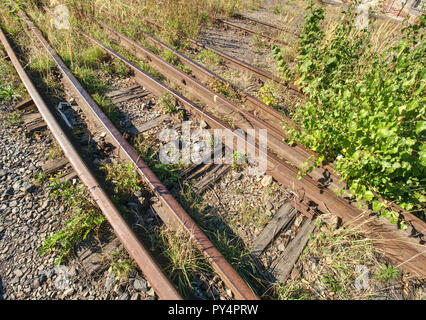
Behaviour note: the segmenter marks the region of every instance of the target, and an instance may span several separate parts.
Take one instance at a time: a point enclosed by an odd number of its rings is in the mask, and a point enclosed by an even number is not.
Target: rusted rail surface
[[[205,87],[194,79],[148,50],[144,48],[135,41],[127,37],[103,22],[98,21],[108,33],[118,38],[120,42],[128,49],[133,52],[139,57],[146,60],[163,73],[169,78],[174,79],[178,85],[184,84],[185,88],[191,84],[196,86],[190,91],[209,106],[214,102],[213,107],[216,103],[231,108],[233,111],[241,113],[243,118],[250,123],[240,127],[244,130],[252,126],[256,128],[267,129],[269,140],[269,147],[277,154],[283,157],[297,168],[301,168],[309,157],[316,154],[300,145],[296,144],[291,146],[281,141],[286,137],[284,132],[281,127],[281,117],[288,123],[294,124],[291,119],[278,113],[275,109],[265,105],[253,97],[245,101],[246,107],[248,102],[250,102],[250,106],[255,109],[255,113],[259,111],[268,118],[266,122],[258,118],[259,114],[255,116],[246,110],[240,107],[223,97],[218,100],[219,95]],[[149,40],[158,47],[169,50],[184,64],[190,69],[196,78],[210,81],[214,80],[218,80],[224,83],[230,83],[171,48],[147,33],[142,32],[142,36]],[[341,177],[334,173],[333,165],[327,165],[315,168],[309,175],[325,188],[332,190],[339,189],[347,189],[345,184],[340,182]],[[397,205],[393,205],[393,209],[403,214],[408,224],[415,228],[414,234],[422,234],[425,230],[425,226],[424,222],[410,213],[405,211]],[[358,207],[360,203],[353,203],[353,207]],[[244,95],[243,91],[237,90],[240,94]]]
[[[99,207],[116,234],[130,255],[135,261],[160,298],[178,300],[182,299],[180,295],[146,248],[142,244],[122,217],[120,213],[100,185],[95,177],[77,151],[40,95],[21,65],[2,30],[0,28],[0,39],[4,46],[9,57],[38,110],[72,166],[82,182],[84,183],[92,197]]]
[[[257,24],[260,24],[268,27],[280,32],[284,32],[292,35],[298,37],[299,35],[298,33],[285,29],[269,23],[262,21],[259,20],[239,13],[235,15],[237,18],[244,19],[248,20]]]
[[[277,43],[288,46],[290,44],[265,34],[256,32],[252,30],[234,23],[227,21],[223,19],[218,19],[217,21],[225,25],[244,32],[251,34],[256,36],[263,37],[274,43]]]
[[[240,70],[253,74],[262,81],[266,81],[270,80],[283,87],[292,90],[296,95],[302,96],[303,94],[300,89],[296,85],[289,83],[284,83],[280,78],[275,75],[264,70],[260,69],[245,62],[229,55],[225,53],[199,41],[185,36],[181,34],[178,34],[178,37],[185,38],[194,45],[200,49],[206,49],[218,55],[226,61],[230,65]],[[160,31],[164,31],[166,29],[164,27],[148,18],[137,14],[137,17],[148,24],[153,26]],[[104,8],[94,3],[93,5],[94,9],[97,9],[111,16],[115,16]]]
[[[80,84],[56,53],[34,24],[24,15],[20,15],[26,22],[29,28],[46,50],[63,75],[65,80],[76,93],[86,115],[100,127],[104,128],[107,133],[107,138],[113,145],[117,147],[116,151],[119,157],[132,163],[137,171],[160,200],[162,204],[173,220],[186,231],[202,254],[206,257],[209,262],[224,282],[232,291],[237,299],[244,299],[253,300],[258,299],[251,289],[226,260],[186,212],[162,183],[151,170],[142,160],[132,146],[128,143],[117,129],[101,110]],[[152,93],[158,92],[158,89]]]
[[[426,263],[425,246],[418,243],[416,239],[410,238],[408,233],[398,229],[393,225],[383,219],[371,218],[363,215],[361,211],[353,206],[344,199],[338,197],[330,190],[321,188],[311,177],[306,176],[298,181],[297,176],[298,170],[270,154],[264,154],[268,161],[267,172],[285,186],[298,191],[300,203],[296,203],[296,207],[309,216],[313,210],[319,210],[323,212],[331,212],[342,218],[345,223],[360,226],[363,230],[374,231],[376,236],[375,243],[391,258],[402,267],[414,274],[424,276],[426,272],[425,267]],[[244,136],[237,132],[232,131],[230,127],[217,118],[206,112],[187,99],[145,73],[129,61],[87,34],[83,34],[89,39],[101,47],[112,56],[119,59],[132,69],[138,82],[156,95],[161,95],[165,93],[170,93],[190,112],[204,119],[213,129],[218,128],[223,130],[238,140],[243,140],[250,145]],[[255,146],[251,146],[258,152],[263,152]]]
[[[286,157],[289,161],[294,162],[301,166],[309,155],[309,152],[299,145],[295,149],[282,141],[284,133],[281,127],[281,121],[277,114],[275,118],[272,111],[270,114],[266,105],[262,106],[266,112],[264,114],[275,126],[269,124],[243,109],[225,97],[206,86],[195,78],[187,74],[162,58],[142,46],[135,41],[122,34],[101,21],[98,22],[110,36],[119,41],[120,45],[130,51],[136,56],[155,68],[161,73],[189,92],[193,96],[210,107],[218,109],[219,113],[225,114],[232,112],[237,119],[236,126],[244,130],[255,128],[267,129],[268,139],[268,146],[279,156]],[[197,66],[195,63],[189,64],[189,59],[185,58],[188,65],[199,72],[203,72],[202,76],[206,77],[208,75],[213,79],[215,79],[211,73],[207,73],[201,66]],[[255,104],[251,106],[259,112],[259,104]],[[183,60],[183,55],[178,56]]]

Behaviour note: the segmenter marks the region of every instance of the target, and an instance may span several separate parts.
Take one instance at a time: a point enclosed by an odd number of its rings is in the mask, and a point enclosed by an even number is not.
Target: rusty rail
[[[104,190],[103,190],[95,177],[77,151],[40,95],[21,65],[17,57],[2,30],[0,28],[0,39],[4,46],[9,57],[38,110],[72,166],[82,182],[84,183],[92,197],[99,207],[116,234],[130,255],[135,261],[161,299],[169,299],[178,300],[182,299],[173,285],[163,272],[149,252],[138,239],[132,230],[127,224]]]
[[[267,172],[286,187],[298,190],[303,205],[295,204],[303,212],[308,215],[312,214],[309,210],[319,210],[323,212],[331,212],[342,218],[345,223],[360,226],[365,230],[373,230],[378,237],[375,243],[392,259],[406,269],[417,275],[425,275],[426,271],[424,267],[426,262],[426,256],[423,251],[425,246],[410,238],[408,233],[401,230],[383,219],[371,218],[363,215],[361,211],[353,206],[344,199],[338,197],[330,190],[321,188],[311,177],[306,176],[298,181],[297,176],[298,170],[270,154],[264,154],[268,161],[268,167]],[[237,140],[241,140],[250,145],[246,138],[237,132],[233,132],[230,127],[217,118],[206,112],[181,95],[170,89],[141,70],[129,61],[87,34],[82,33],[85,37],[98,45],[112,56],[121,60],[134,71],[136,79],[139,83],[155,94],[160,96],[164,93],[170,93],[189,111],[204,119],[212,128],[219,128],[230,134]],[[252,145],[256,152],[263,153],[256,146]],[[311,202],[310,206],[304,205]]]
[[[225,25],[241,31],[249,33],[256,36],[263,37],[274,43],[278,43],[284,45],[289,46],[289,43],[280,40],[265,34],[256,32],[252,30],[234,23],[227,21],[223,19],[217,19],[217,21]]]
[[[255,23],[263,25],[276,30],[280,32],[283,32],[288,33],[294,36],[298,37],[300,34],[294,32],[277,26],[251,17],[244,15],[239,13],[239,14],[234,15],[238,18],[245,19]]]
[[[194,94],[202,101],[209,105],[213,102],[226,106],[237,112],[254,127],[268,130],[268,137],[272,138],[272,150],[277,154],[282,156],[297,168],[301,168],[310,156],[315,155],[315,153],[298,144],[290,146],[282,141],[286,136],[281,127],[281,117],[288,123],[294,124],[291,119],[281,114],[274,109],[264,104],[250,95],[246,95],[247,100],[244,102],[249,102],[251,107],[257,111],[261,110],[272,123],[258,119],[259,115],[255,116],[223,97],[217,98],[220,96],[180,70],[148,50],[144,48],[135,41],[127,37],[103,22],[99,21],[102,27],[107,30],[110,34],[116,36],[123,45],[133,52],[139,57],[152,64],[164,73],[170,78],[174,79],[178,85],[184,84],[185,88],[191,84],[195,86],[191,91]],[[142,32],[142,36],[149,40],[156,46],[160,48],[169,50],[185,65],[192,71],[192,75],[201,80],[209,81],[218,80],[226,84],[232,85],[217,75],[196,63],[182,54],[169,47],[146,32]],[[309,175],[320,183],[323,187],[331,190],[338,189],[346,189],[346,185],[340,181],[341,177],[334,173],[333,165],[326,165],[314,169]],[[425,230],[425,224],[421,220],[410,213],[405,211],[397,205],[393,205],[393,209],[403,214],[407,222],[416,229],[417,233],[422,234]],[[240,90],[236,89],[238,93],[244,97],[244,93]],[[360,203],[353,202],[353,206],[357,207]],[[247,125],[240,128],[247,129]]]
[[[186,231],[202,254],[206,257],[209,262],[224,282],[232,291],[237,299],[244,299],[253,300],[258,299],[251,289],[226,260],[186,212],[162,183],[151,170],[142,160],[132,146],[128,143],[117,129],[101,110],[73,75],[46,40],[40,32],[26,15],[21,15],[26,22],[29,28],[46,50],[63,75],[65,80],[76,93],[82,105],[84,105],[83,111],[97,124],[105,129],[107,133],[107,138],[111,143],[117,147],[118,156],[132,163],[138,172],[144,179],[153,192],[155,193],[174,222]]]
[[[244,70],[245,71],[253,74],[261,80],[266,81],[270,80],[283,87],[292,90],[296,95],[302,96],[303,94],[300,89],[296,85],[289,83],[283,83],[282,79],[273,74],[266,71],[258,68],[218,50],[197,40],[187,37],[181,34],[178,34],[179,37],[185,38],[190,42],[197,47],[202,49],[206,49],[213,52],[223,58],[226,62],[240,70]],[[164,27],[157,23],[144,16],[137,14],[138,18],[144,21],[148,24],[153,26],[159,30],[164,31],[165,29]],[[93,7],[111,16],[116,16],[103,7],[99,6],[95,3],[93,3]]]

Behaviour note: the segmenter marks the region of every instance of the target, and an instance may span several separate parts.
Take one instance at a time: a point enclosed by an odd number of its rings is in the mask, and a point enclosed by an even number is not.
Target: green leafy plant
[[[396,279],[399,272],[398,269],[397,269],[391,265],[382,265],[380,269],[377,272],[378,279],[383,282],[389,282],[392,280]]]
[[[278,109],[277,98],[276,93],[273,86],[267,83],[259,89],[259,96],[261,101],[265,104],[276,109]]]
[[[14,86],[12,84],[8,84],[4,86],[1,85],[0,88],[0,99],[6,101],[6,102],[18,100],[21,96],[16,90]]]
[[[335,28],[332,34],[326,34],[321,27],[321,23],[324,19],[324,8],[315,8],[310,2],[302,33],[300,37],[297,64],[292,77],[301,87],[307,98],[305,103],[297,107],[292,115],[298,127],[287,125],[285,130],[292,140],[300,142],[319,154],[324,160],[335,163],[335,169],[347,183],[351,193],[357,201],[364,200],[378,213],[387,218],[393,223],[399,223],[402,228],[406,227],[399,214],[389,208],[392,202],[425,218],[424,210],[426,197],[424,185],[425,181],[426,149],[424,142],[426,131],[424,90],[426,85],[424,64],[426,45],[423,40],[426,21],[426,15],[419,16],[419,24],[408,25],[403,29],[400,41],[382,52],[377,52],[371,49],[370,37],[372,30],[368,29],[357,30],[355,26],[355,7],[350,7],[344,14],[342,20]],[[380,195],[389,201],[379,201]],[[345,190],[336,190],[339,194],[344,194]]]
[[[20,113],[16,112],[11,112],[13,113],[7,114],[4,116],[3,117],[2,126],[7,127],[15,127],[20,125],[23,121]]]
[[[25,0],[2,0],[3,6],[7,9],[9,14],[11,15],[15,15],[20,11],[25,9],[26,7],[25,2],[27,1]]]
[[[168,113],[173,113],[177,111],[177,104],[172,94],[168,93],[164,93],[160,98],[160,102],[165,108],[165,112]]]
[[[117,125],[119,122],[119,112],[118,110],[115,106],[113,102],[110,98],[106,96],[102,96],[97,93],[96,93],[91,96],[96,103],[102,110],[113,123]]]
[[[101,169],[106,173],[106,180],[112,182],[115,194],[126,197],[129,196],[135,192],[141,190],[139,178],[138,174],[131,164],[114,163],[110,164],[108,163],[103,165]]]
[[[132,270],[135,270],[135,265],[133,260],[122,258],[123,254],[120,252],[113,252],[112,254],[111,252],[109,259],[110,269],[117,279],[121,280],[122,279],[124,280],[128,278],[129,274]]]
[[[67,258],[75,246],[86,238],[91,231],[98,229],[105,220],[97,207],[88,196],[83,185],[74,186],[68,181],[62,182],[57,178],[50,178],[51,182],[48,188],[52,197],[61,199],[69,209],[70,217],[65,223],[64,227],[49,237],[45,239],[39,253],[42,255],[56,248],[56,264],[60,265],[64,258]]]

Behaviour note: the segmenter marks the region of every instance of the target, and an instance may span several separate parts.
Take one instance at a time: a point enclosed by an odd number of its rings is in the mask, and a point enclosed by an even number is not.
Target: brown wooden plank
[[[111,91],[105,94],[106,96],[111,98],[126,94],[132,92],[137,91],[135,90],[140,89],[142,92],[143,90],[143,88],[139,85],[133,85],[135,86],[128,87],[128,88]]]
[[[35,112],[35,113],[24,114],[22,115],[22,119],[25,125],[27,125],[33,122],[37,122],[44,119],[42,117],[40,114],[40,113]]]
[[[60,182],[63,182],[71,180],[78,177],[77,173],[71,168],[64,176],[60,178]]]
[[[151,129],[157,126],[163,122],[164,121],[170,118],[170,115],[166,114],[158,117],[143,124],[135,126],[139,133],[142,133]]]
[[[152,206],[152,208],[158,215],[165,225],[171,229],[176,230],[178,226],[178,224],[168,213],[163,206],[159,203],[154,203]]]
[[[115,104],[116,102],[116,104],[132,100],[132,99],[141,98],[146,96],[150,93],[146,92],[142,92],[144,93],[139,93],[131,95],[127,95],[112,99]]]
[[[49,161],[42,165],[42,170],[47,174],[53,173],[54,172],[64,167],[68,164],[68,160],[64,157],[62,158],[54,159]]]
[[[36,109],[36,107],[32,99],[30,98],[31,99],[27,99],[15,105],[15,109],[20,110]]]
[[[218,145],[212,153],[207,155],[203,158],[201,159],[201,163],[194,163],[192,164],[187,168],[181,171],[180,174],[181,177],[185,177],[187,176],[193,171],[200,166],[203,165],[208,164],[206,163],[210,160],[209,164],[210,163],[212,163],[216,154],[218,155],[222,153],[223,147],[223,145]]]
[[[273,240],[280,231],[295,217],[297,212],[290,202],[289,202],[282,205],[271,221],[267,225],[253,243],[252,248],[252,253],[255,255],[260,255],[264,250]]]
[[[194,186],[193,189],[194,190],[196,194],[200,194],[204,192],[208,187],[211,184],[215,182],[222,176],[227,172],[230,170],[231,166],[227,165],[223,165],[223,166],[219,165],[214,169]]]
[[[285,250],[273,265],[271,268],[273,276],[282,282],[285,282],[304,249],[308,241],[310,234],[314,230],[315,226],[315,220],[307,220],[303,225],[298,232],[296,236],[290,243]]]
[[[47,126],[47,124],[42,119],[37,121],[31,122],[31,123],[26,125],[26,128],[27,134],[30,134],[36,131],[38,131],[46,128]]]

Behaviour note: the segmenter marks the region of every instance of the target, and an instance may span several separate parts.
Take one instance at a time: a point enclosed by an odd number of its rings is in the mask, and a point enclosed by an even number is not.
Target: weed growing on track
[[[61,147],[56,143],[54,143],[49,149],[48,154],[48,158],[51,159],[55,159],[60,157],[63,156],[63,152]]]
[[[345,13],[340,24],[333,27],[333,33],[326,33],[321,26],[324,16],[324,9],[309,5],[303,32],[300,36],[298,62],[294,72],[284,74],[284,78],[291,78],[301,86],[307,97],[306,103],[295,109],[292,115],[299,127],[286,126],[287,135],[317,152],[328,161],[334,162],[336,171],[340,173],[350,188],[350,193],[357,201],[364,200],[371,205],[374,211],[405,228],[405,224],[399,214],[390,208],[390,203],[395,203],[425,219],[424,210],[426,200],[424,181],[426,151],[423,139],[426,130],[424,86],[425,82],[424,62],[426,46],[423,40],[426,23],[426,14],[419,17],[419,23],[403,28],[401,40],[394,45],[390,44],[386,49],[373,47],[372,38],[373,31],[367,29],[359,30],[355,28],[355,10],[353,6]],[[281,71],[289,70],[278,48],[273,49]],[[377,201],[380,196],[389,200],[384,202]],[[343,195],[345,190],[334,190]]]
[[[291,278],[285,283],[278,283],[273,288],[274,294],[281,299],[364,299],[372,297],[376,294],[374,275],[383,268],[379,261],[383,258],[373,246],[373,240],[369,240],[369,235],[362,232],[357,227],[336,228],[337,218],[330,214],[324,214],[317,224],[317,230],[311,235],[308,243],[295,267],[300,273],[299,277]],[[356,287],[356,281],[361,275],[359,266],[365,267],[366,275],[369,279],[369,285],[360,291]]]
[[[49,186],[50,194],[53,198],[62,200],[68,209],[69,218],[65,223],[64,227],[52,235],[45,239],[39,253],[43,255],[48,252],[56,249],[56,264],[60,265],[64,259],[68,257],[76,245],[85,239],[89,233],[100,228],[105,219],[96,205],[87,194],[83,185],[72,185],[70,181],[60,182],[58,178],[52,178],[51,182]]]
[[[139,176],[137,172],[130,163],[126,164],[113,162],[115,163],[105,163],[100,169],[105,172],[106,177],[106,181],[110,181],[113,185],[114,193],[124,199],[126,199],[133,195],[136,191],[140,191],[142,189],[140,185],[141,181],[139,180]]]
[[[11,112],[13,113],[6,114],[3,116],[1,116],[1,121],[2,119],[1,125],[4,127],[18,127],[23,121],[20,113],[16,112]]]
[[[194,275],[202,273],[211,273],[212,271],[210,266],[199,251],[196,248],[192,241],[188,241],[188,236],[186,232],[180,228],[175,230],[164,227],[157,229],[156,231],[164,247],[163,254],[169,261],[166,271],[168,272],[172,281],[177,284],[179,291],[185,295],[189,294],[188,288],[193,288],[192,283],[194,279]]]
[[[389,282],[392,280],[396,279],[399,272],[400,271],[391,265],[382,265],[377,271],[377,276],[380,282]]]
[[[116,127],[119,123],[119,112],[117,108],[109,97],[103,96],[102,96],[98,93],[96,93],[92,95],[92,97],[95,102],[113,123]]]
[[[43,171],[41,171],[41,172],[35,175],[33,179],[35,183],[37,186],[41,186],[41,185],[47,178],[47,174]]]
[[[109,270],[112,272],[117,280],[125,280],[129,277],[130,272],[136,269],[134,261],[129,259],[124,258],[122,252],[113,252],[105,259],[107,259],[110,266]]]

